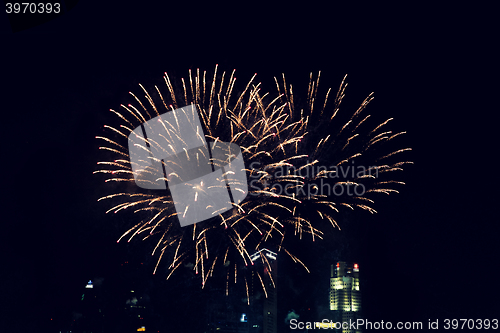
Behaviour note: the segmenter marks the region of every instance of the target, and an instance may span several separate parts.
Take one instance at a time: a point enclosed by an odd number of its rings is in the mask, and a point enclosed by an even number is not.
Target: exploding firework
[[[191,263],[203,286],[215,270],[221,270],[226,277],[226,294],[230,283],[237,282],[239,265],[252,266],[259,258],[269,271],[272,267],[260,250],[266,247],[284,253],[309,271],[305,264],[286,248],[286,240],[291,237],[301,239],[307,236],[314,240],[323,239],[325,228],[341,228],[334,217],[342,209],[362,209],[374,214],[374,195],[398,192],[394,187],[404,183],[391,179],[406,164],[412,162],[397,159],[400,153],[411,149],[388,150],[387,142],[406,132],[393,133],[385,129],[392,118],[372,126],[363,112],[373,98],[371,93],[352,114],[346,122],[339,122],[339,110],[347,85],[344,77],[336,94],[328,89],[322,97],[318,96],[320,73],[316,76],[310,75],[308,88],[302,103],[296,103],[292,85],[287,83],[284,76],[275,79],[274,92],[264,92],[255,75],[238,90],[234,71],[219,73],[217,65],[212,76],[204,72],[190,70],[187,78],[175,82],[165,73],[165,87],[157,87],[150,93],[140,84],[144,97],[141,99],[131,92],[136,104],[122,105],[119,111],[111,110],[117,117],[118,125],[112,126],[105,125],[106,136],[97,136],[106,144],[99,148],[105,151],[106,161],[98,162],[100,169],[94,172],[104,174],[108,183],[128,184],[123,191],[107,195],[99,199],[115,203],[107,212],[132,211],[137,218],[133,225],[117,241],[139,238],[153,243],[151,254],[157,257],[153,275],[163,261],[168,268],[167,279],[183,264]],[[186,212],[176,212],[170,191],[142,190],[135,185],[138,175],[125,144],[133,130],[153,118],[170,111],[194,105],[198,111],[206,138],[216,143],[222,141],[236,144],[241,148],[248,182],[248,194],[242,202],[233,204],[232,209],[217,214],[211,219],[184,227],[179,224],[179,215]],[[165,143],[143,138],[142,148],[167,147],[172,141],[163,136]],[[164,174],[155,179],[165,181],[175,173],[169,163],[162,160]],[[203,152],[186,152],[186,156],[199,159]],[[261,274],[257,273],[265,293]],[[228,161],[211,161],[220,165]],[[247,292],[249,286],[244,278]]]

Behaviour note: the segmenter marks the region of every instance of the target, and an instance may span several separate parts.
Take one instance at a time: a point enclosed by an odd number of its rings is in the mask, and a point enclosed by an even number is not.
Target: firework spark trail
[[[100,148],[109,160],[97,162],[99,169],[94,173],[103,174],[107,183],[126,184],[127,189],[98,199],[117,202],[106,212],[132,211],[147,217],[123,233],[119,240],[129,234],[128,242],[138,234],[149,231],[143,239],[152,238],[155,243],[152,256],[159,254],[153,273],[157,272],[161,259],[169,260],[167,280],[183,262],[194,262],[193,270],[200,275],[202,287],[219,267],[226,272],[226,294],[228,293],[231,261],[253,266],[249,251],[270,247],[285,251],[293,261],[299,263],[309,272],[304,263],[286,249],[286,230],[300,238],[308,234],[314,240],[323,238],[325,226],[341,229],[333,217],[341,207],[356,208],[374,213],[372,193],[390,194],[399,192],[390,186],[404,184],[387,176],[402,170],[403,165],[413,163],[408,161],[385,162],[410,149],[383,150],[385,143],[405,133],[383,130],[392,118],[368,129],[370,115],[360,116],[373,99],[373,93],[367,97],[345,122],[338,122],[340,105],[345,96],[347,84],[344,76],[333,101],[329,100],[331,89],[327,89],[323,99],[319,97],[320,72],[316,78],[310,73],[305,104],[295,104],[293,85],[287,83],[284,73],[281,80],[274,78],[277,93],[262,92],[262,86],[254,76],[238,90],[234,69],[229,75],[216,67],[212,76],[205,71],[189,71],[187,79],[173,80],[165,73],[166,94],[156,85],[151,95],[141,84],[144,100],[129,92],[137,105],[121,105],[120,111],[110,110],[118,119],[118,126],[103,126],[107,136],[96,136],[103,144]],[[199,112],[204,134],[216,144],[220,141],[233,143],[241,147],[249,182],[247,198],[240,204],[208,221],[181,228],[177,219],[172,197],[168,191],[149,191],[134,193],[130,191],[136,175],[125,143],[129,134],[148,120],[166,112],[194,104]],[[151,147],[169,154],[176,151],[175,140],[183,140],[173,124],[162,124],[168,135],[160,135],[161,139],[139,138],[140,148],[148,152]],[[364,186],[362,195],[350,196],[318,192],[325,186],[317,181],[323,181],[332,188]],[[181,177],[175,161],[165,161],[149,156],[169,172],[157,179],[165,181]],[[184,150],[186,158],[200,161],[204,153]],[[354,163],[359,161],[367,167],[354,175]],[[217,258],[221,247],[224,252],[222,264],[216,265]],[[214,166],[225,165],[228,161],[212,160]],[[141,170],[144,174],[155,175],[155,170],[147,169]],[[236,285],[238,265],[234,263],[234,282]],[[228,180],[236,182],[230,173],[224,173]],[[267,259],[263,256],[262,263],[270,269]],[[210,261],[209,253],[216,258]],[[247,292],[249,286],[244,276]]]

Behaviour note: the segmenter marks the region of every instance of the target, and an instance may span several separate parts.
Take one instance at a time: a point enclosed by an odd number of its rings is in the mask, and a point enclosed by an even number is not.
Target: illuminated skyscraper
[[[360,318],[361,304],[361,300],[359,276],[359,265],[355,263],[352,266],[348,265],[344,262],[337,262],[336,266],[331,264],[330,293],[330,308],[334,313],[335,322],[344,322],[355,321]],[[342,329],[342,333],[357,333],[362,331],[347,329]]]

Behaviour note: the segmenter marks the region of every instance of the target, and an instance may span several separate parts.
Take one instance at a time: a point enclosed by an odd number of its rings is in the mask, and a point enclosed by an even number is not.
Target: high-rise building
[[[103,302],[102,291],[101,287],[95,285],[93,281],[89,280],[82,291],[81,297],[77,307],[73,313],[72,321],[68,329],[73,332],[104,332],[104,323]]]
[[[263,333],[277,333],[277,254],[274,252],[267,249],[262,249],[252,255],[251,260],[254,262],[260,258],[264,261],[266,261],[266,265],[264,265],[264,270],[263,283],[266,290],[267,296],[263,301]]]
[[[258,266],[256,270],[252,270],[251,273],[244,278],[247,292],[244,305],[240,304],[234,304],[227,298],[222,290],[215,288],[211,288],[212,293],[207,309],[207,327],[206,332],[229,333],[277,333],[277,254],[267,249],[262,249],[250,256],[253,263]]]
[[[337,265],[331,265],[330,289],[330,308],[333,312],[334,322],[347,323],[361,318],[361,300],[359,274],[359,265],[355,263],[352,265],[348,265],[344,262],[337,262]],[[344,325],[348,328],[344,328],[340,331],[344,333],[357,333],[362,331],[349,329],[349,325]]]

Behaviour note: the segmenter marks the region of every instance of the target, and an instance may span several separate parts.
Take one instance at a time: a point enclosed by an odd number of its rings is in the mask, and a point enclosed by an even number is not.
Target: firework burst
[[[221,270],[226,277],[226,294],[230,283],[237,282],[239,265],[253,266],[258,256],[251,255],[265,247],[284,253],[308,270],[304,263],[286,248],[287,237],[322,239],[326,228],[340,228],[334,216],[342,209],[361,209],[374,214],[374,195],[398,192],[395,187],[404,183],[391,179],[408,162],[397,159],[400,153],[410,149],[387,150],[387,143],[405,132],[393,133],[385,128],[391,119],[370,127],[369,116],[362,113],[373,98],[371,93],[352,114],[347,122],[338,122],[339,109],[347,86],[344,77],[337,92],[333,94],[330,88],[323,96],[318,96],[319,75],[311,74],[304,104],[295,103],[293,86],[287,83],[285,77],[275,78],[275,92],[264,92],[255,75],[239,89],[236,85],[235,71],[219,73],[217,65],[213,74],[198,70],[189,72],[188,78],[173,82],[165,72],[165,87],[155,87],[151,94],[140,84],[144,97],[140,98],[131,92],[135,104],[124,105],[118,110],[109,110],[117,116],[118,123],[114,126],[104,126],[107,135],[97,137],[104,144],[99,148],[105,151],[106,161],[98,162],[99,168],[95,173],[105,174],[107,183],[127,183],[134,187],[101,197],[98,201],[109,201],[115,203],[107,212],[133,211],[136,221],[118,240],[130,241],[135,238],[153,242],[151,254],[157,258],[153,274],[164,261],[168,267],[167,280],[182,264],[191,263],[203,286],[214,271]],[[140,190],[134,183],[134,170],[125,142],[134,128],[159,115],[188,105],[196,105],[206,137],[213,142],[222,141],[237,144],[241,149],[245,163],[248,182],[248,195],[243,202],[209,220],[184,227],[180,226],[172,197],[169,191]],[[259,257],[267,270],[271,268],[264,255]]]

